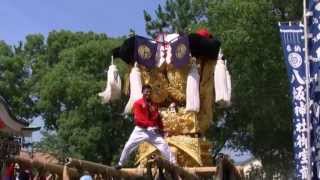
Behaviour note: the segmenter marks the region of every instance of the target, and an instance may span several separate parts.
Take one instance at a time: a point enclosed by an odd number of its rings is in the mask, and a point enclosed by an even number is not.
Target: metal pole
[[[311,164],[311,153],[310,132],[311,128],[310,119],[310,97],[309,93],[310,73],[310,68],[308,50],[308,39],[309,41],[308,33],[309,35],[308,29],[307,10],[307,5],[306,0],[303,0],[304,16],[304,34],[305,54],[305,64],[306,84],[306,112],[307,134],[307,142],[308,162],[308,174],[307,179],[310,180],[311,180],[311,175],[312,171]]]

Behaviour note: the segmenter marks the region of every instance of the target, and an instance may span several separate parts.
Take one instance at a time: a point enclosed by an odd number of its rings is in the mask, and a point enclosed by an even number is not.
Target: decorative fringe
[[[129,114],[132,112],[132,108],[135,101],[141,98],[142,98],[142,88],[141,73],[136,63],[135,66],[132,68],[129,76],[130,80],[130,96],[129,101],[128,101],[124,111],[125,114]]]
[[[156,57],[157,67],[161,67],[162,66],[165,61],[166,63],[167,54],[165,54],[165,51],[167,51],[166,53],[168,52],[165,46],[164,46],[166,34],[162,33],[158,35],[156,39],[157,45],[158,43],[157,48]]]
[[[172,50],[171,43],[172,43],[178,40],[179,34],[175,33],[171,34],[168,34],[165,38],[165,42],[167,43],[166,47],[167,46],[166,48],[167,52],[166,60],[165,60],[167,64],[171,64],[172,62]]]
[[[171,64],[172,59],[172,49],[170,43],[172,43],[178,40],[179,34],[175,33],[171,34],[167,34],[163,33],[161,35],[160,33],[156,40],[158,42],[157,53],[156,58],[157,56],[157,67],[161,67],[165,61],[166,64]]]
[[[187,80],[186,99],[186,111],[190,111],[199,112],[200,108],[200,97],[199,93],[200,77],[197,67],[195,63],[193,63],[190,70],[188,74]]]
[[[214,77],[215,91],[215,102],[221,107],[227,107],[231,105],[231,78],[229,73],[224,62],[220,57],[215,67]]]
[[[120,99],[121,95],[121,80],[117,67],[112,63],[112,65],[109,66],[108,73],[107,82],[105,91],[102,92],[98,94],[102,99],[102,103],[108,103],[111,101],[117,100]]]

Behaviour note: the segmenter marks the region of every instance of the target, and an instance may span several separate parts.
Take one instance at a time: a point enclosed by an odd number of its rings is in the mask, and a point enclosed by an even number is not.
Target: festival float
[[[147,84],[152,87],[152,101],[158,104],[165,132],[165,140],[169,145],[177,160],[177,164],[173,164],[160,157],[158,150],[152,145],[146,142],[139,145],[135,160],[137,167],[118,170],[110,166],[84,160],[68,158],[64,162],[54,163],[14,155],[10,160],[49,172],[64,180],[71,179],[77,179],[85,172],[94,175],[95,179],[177,179],[211,179],[217,177],[221,179],[229,178],[234,179],[240,179],[240,170],[236,167],[224,156],[220,156],[218,163],[214,164],[212,152],[214,146],[205,135],[213,121],[215,106],[225,107],[230,106],[231,90],[230,74],[227,70],[220,46],[220,41],[205,29],[200,29],[196,33],[184,34],[171,34],[161,33],[154,39],[150,39],[137,35],[133,35],[126,39],[122,45],[112,50],[113,56],[107,74],[107,81],[105,90],[98,94],[104,104],[120,99],[122,92],[130,97],[124,109],[123,113],[128,115],[132,113],[133,102],[142,97],[142,86]],[[128,65],[130,72],[122,80],[115,64],[113,58],[121,59]]]
[[[172,34],[160,33],[154,40],[139,36],[133,35],[124,41],[121,47],[113,49],[113,57],[120,58],[127,63],[131,72],[128,76],[124,78],[124,88],[121,87],[121,81],[116,66],[112,62],[109,68],[107,85],[105,91],[99,94],[105,104],[120,98],[121,89],[130,97],[124,111],[125,114],[130,114],[132,109],[133,102],[142,97],[141,91],[142,85],[149,84],[152,88],[152,101],[157,103],[160,107],[160,111],[166,134],[165,139],[177,159],[177,164],[181,167],[213,167],[213,162],[212,151],[213,145],[205,136],[206,132],[213,123],[213,119],[215,106],[225,107],[230,106],[231,92],[231,84],[230,75],[226,67],[222,52],[220,49],[220,41],[213,37],[212,34],[205,29],[200,29],[195,33],[187,34]],[[159,155],[158,150],[152,145],[147,142],[145,142],[139,146],[136,156],[136,163],[139,168],[146,168],[150,159]]]

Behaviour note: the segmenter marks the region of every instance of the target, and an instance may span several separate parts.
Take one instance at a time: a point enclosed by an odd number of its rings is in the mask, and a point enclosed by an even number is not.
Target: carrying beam
[[[89,171],[90,173],[94,173],[104,175],[115,177],[119,177],[129,179],[141,178],[146,174],[146,170],[137,168],[127,169],[116,170],[115,168],[101,164],[93,162],[82,160],[70,158],[67,158],[66,161],[66,165],[70,167],[75,167],[75,168]]]
[[[64,166],[62,165],[54,164],[50,163],[46,163],[36,160],[31,159],[29,158],[25,158],[17,156],[14,156],[10,158],[9,161],[17,163],[27,167],[33,167],[41,171],[48,171],[55,174],[59,175],[61,178],[63,174]],[[69,176],[75,178],[79,177],[79,174],[77,170],[73,168],[67,167],[66,166]]]

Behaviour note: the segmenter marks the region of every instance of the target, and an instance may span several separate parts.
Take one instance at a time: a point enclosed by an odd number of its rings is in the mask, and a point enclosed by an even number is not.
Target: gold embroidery
[[[150,59],[152,55],[151,51],[149,47],[143,44],[139,46],[138,49],[138,53],[141,58],[145,60],[146,60]]]
[[[183,58],[185,56],[187,48],[185,44],[179,44],[176,49],[175,54],[175,56],[179,59]]]

